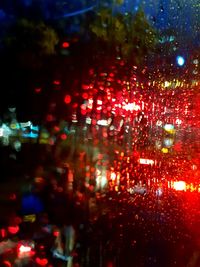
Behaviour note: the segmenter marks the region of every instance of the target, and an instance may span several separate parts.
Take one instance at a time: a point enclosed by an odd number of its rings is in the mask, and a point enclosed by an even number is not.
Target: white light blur
[[[171,147],[172,146],[174,142],[173,139],[169,138],[165,138],[164,141],[164,145],[168,147]]]
[[[87,117],[86,120],[86,124],[91,124],[92,120],[90,117]]]
[[[156,191],[156,196],[160,197],[163,193],[162,189],[160,188],[159,187]]]
[[[177,125],[181,125],[182,124],[182,120],[178,119],[175,120],[177,121],[175,121]]]
[[[157,126],[162,126],[162,121],[158,120],[156,123]]]
[[[27,121],[29,122],[20,123],[20,125],[22,128],[29,127],[33,124],[32,123],[31,121]]]
[[[98,120],[97,123],[98,125],[103,126],[108,126],[109,124],[108,120]]]
[[[2,129],[4,128],[0,128],[0,137],[3,137],[4,130]]]
[[[140,164],[151,165],[155,164],[154,163],[154,160],[150,159],[140,158],[139,161]]]
[[[165,124],[164,127],[165,130],[168,131],[174,130],[174,125],[170,124]]]
[[[140,106],[135,104],[136,103],[128,103],[129,104],[125,104],[123,107],[123,109],[125,109],[127,111],[136,111],[140,110]]]

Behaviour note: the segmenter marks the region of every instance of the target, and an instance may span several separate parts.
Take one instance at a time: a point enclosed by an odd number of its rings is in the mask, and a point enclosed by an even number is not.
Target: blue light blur
[[[185,60],[184,57],[181,56],[177,56],[176,59],[176,61],[179,66],[183,66],[185,64]]]
[[[32,214],[37,214],[41,212],[43,212],[44,208],[43,204],[41,200],[38,196],[31,193],[27,194],[25,194],[22,196],[21,211],[23,215]]]

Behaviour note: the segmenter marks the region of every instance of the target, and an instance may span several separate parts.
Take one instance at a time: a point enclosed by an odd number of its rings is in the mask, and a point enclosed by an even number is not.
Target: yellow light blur
[[[166,130],[166,132],[168,132],[170,134],[175,134],[176,130],[174,129],[170,129],[172,130]]]
[[[170,86],[171,83],[169,81],[165,81],[164,84],[164,86],[165,88]]]
[[[163,148],[161,149],[162,153],[166,153],[165,154],[169,152],[168,148]]]
[[[36,218],[36,215],[34,214],[30,214],[32,215],[25,215],[23,219],[25,223],[26,222],[33,222],[31,223],[35,222]]]

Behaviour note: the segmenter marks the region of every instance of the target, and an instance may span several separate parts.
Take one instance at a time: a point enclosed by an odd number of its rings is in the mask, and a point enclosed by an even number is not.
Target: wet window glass
[[[17,0],[0,0],[0,9],[0,171],[0,266],[11,266],[132,267],[169,267],[200,267],[200,233],[199,229],[200,217],[200,114],[200,61],[200,0]]]

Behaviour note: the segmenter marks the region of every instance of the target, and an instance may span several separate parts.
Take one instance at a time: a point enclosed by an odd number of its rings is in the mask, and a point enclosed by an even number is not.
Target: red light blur
[[[0,229],[0,236],[3,238],[7,237],[6,236],[6,230],[4,229]]]
[[[69,104],[71,101],[71,96],[70,95],[66,95],[64,99],[65,104]]]
[[[57,132],[61,130],[60,129],[59,126],[54,126],[54,130]]]
[[[36,263],[41,266],[46,266],[48,264],[48,260],[46,258],[42,258],[42,259],[38,257],[36,259]]]
[[[78,106],[78,103],[73,103],[73,107],[75,110]]]
[[[14,223],[18,225],[22,222],[22,219],[18,216],[17,215],[14,219]]]
[[[53,121],[54,117],[52,116],[54,115],[48,114],[46,118],[47,121],[49,122]]]
[[[106,266],[107,267],[113,267],[114,266],[112,262],[109,261]]]
[[[54,231],[53,234],[56,238],[57,237],[59,236],[59,231]]]
[[[82,96],[83,99],[88,99],[88,93],[83,93]]]
[[[62,140],[66,140],[67,139],[67,135],[66,134],[62,134],[61,137]]]
[[[16,194],[14,193],[12,194],[8,197],[12,200],[16,200]]]
[[[70,46],[69,42],[66,41],[62,43],[62,48],[68,48]]]
[[[17,225],[15,226],[8,226],[8,232],[12,234],[16,234],[19,230],[19,226]]]
[[[81,109],[81,113],[82,115],[86,115],[87,113],[87,111],[83,109]]]
[[[3,262],[4,266],[11,267],[12,266],[10,262],[6,260],[4,261]]]
[[[89,85],[87,85],[83,84],[82,87],[83,90],[88,90],[89,89]]]
[[[60,81],[58,80],[54,80],[53,83],[55,85],[60,85]]]
[[[43,90],[41,88],[35,88],[35,93],[39,93]]]

